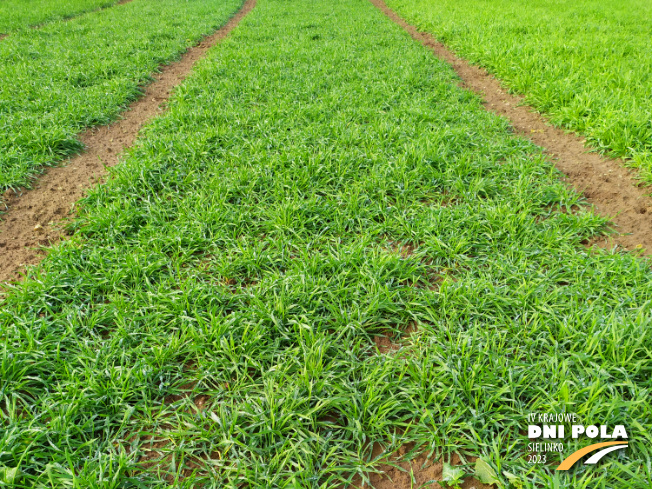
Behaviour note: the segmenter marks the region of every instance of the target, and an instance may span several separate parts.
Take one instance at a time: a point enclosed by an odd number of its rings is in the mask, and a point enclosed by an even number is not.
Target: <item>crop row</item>
[[[537,147],[513,135],[506,121],[484,110],[479,98],[457,87],[453,70],[411,39],[365,0],[262,0],[231,36],[212,50],[176,92],[166,113],[151,122],[125,162],[81,203],[72,239],[52,250],[42,264],[8,293],[0,313],[1,462],[16,487],[334,487],[373,470],[370,451],[376,441],[390,452],[408,441],[447,460],[452,452],[483,457],[504,483],[507,470],[528,487],[599,487],[620,480],[624,487],[646,487],[650,482],[650,425],[652,276],[647,263],[630,254],[591,250],[580,244],[600,233],[606,222],[582,207],[580,197],[567,188]],[[615,462],[566,474],[526,463],[526,413],[571,411],[590,422],[628,425],[631,447]],[[402,346],[399,351],[378,352],[373,339],[388,334]]]
[[[639,167],[641,178],[652,183],[652,51],[648,48],[651,32],[652,10],[646,0],[604,1],[535,0],[524,5],[510,0],[476,0],[461,2],[446,0],[434,2],[427,0],[388,0],[387,4],[414,25],[433,34],[465,58],[484,66],[515,91],[525,95],[527,101],[547,115],[554,124],[583,134],[591,146],[602,152],[628,159],[628,164]]]
[[[31,176],[40,171],[42,166],[54,164],[82,148],[77,136],[84,128],[113,121],[129,102],[140,94],[142,85],[151,79],[151,75],[162,64],[172,61],[191,45],[223,24],[240,6],[241,0],[138,0],[133,2],[92,13],[64,22],[54,22],[41,28],[16,32],[0,42],[0,120],[2,124],[0,135],[0,189],[28,184]]]
[[[120,0],[3,0],[0,4],[0,34],[6,34],[13,31],[43,24],[48,22],[65,19],[90,11],[115,5]]]

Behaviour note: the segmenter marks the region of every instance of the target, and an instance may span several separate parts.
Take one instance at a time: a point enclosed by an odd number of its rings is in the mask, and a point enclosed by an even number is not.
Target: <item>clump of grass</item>
[[[73,239],[51,251],[45,261],[7,294],[1,311],[0,391],[5,407],[0,434],[1,463],[16,473],[15,487],[153,487],[335,487],[372,471],[371,448],[378,442],[392,451],[406,442],[447,460],[451,453],[484,457],[502,481],[505,469],[528,486],[608,487],[621,482],[632,488],[650,484],[651,286],[649,263],[628,254],[585,249],[580,242],[602,232],[606,221],[587,210],[534,145],[512,135],[505,121],[485,111],[478,98],[456,87],[454,73],[368,3],[356,0],[293,2],[263,0],[224,43],[213,49],[171,99],[169,112],[155,120],[109,181],[82,201]],[[627,425],[633,446],[595,471],[579,465],[569,474],[554,473],[553,467],[527,464],[526,413],[567,410],[598,423]],[[415,330],[396,348],[377,356],[374,336],[389,333],[397,340],[408,324]]]
[[[525,95],[527,101],[547,115],[555,125],[576,131],[585,136],[590,146],[601,152],[627,159],[627,164],[639,167],[641,179],[652,182],[652,79],[649,75],[652,67],[652,55],[648,49],[652,11],[647,2],[641,0],[609,1],[596,2],[585,0],[571,2],[562,0],[528,2],[526,7],[511,0],[477,0],[462,2],[451,0],[433,2],[426,0],[388,0],[387,4],[418,27],[433,34],[467,59],[483,66],[503,80],[512,90]]]

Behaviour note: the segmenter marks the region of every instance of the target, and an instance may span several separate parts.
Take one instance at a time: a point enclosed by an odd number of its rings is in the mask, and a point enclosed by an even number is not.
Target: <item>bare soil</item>
[[[588,151],[584,146],[585,140],[578,135],[565,132],[549,124],[546,119],[525,103],[523,97],[510,94],[501,86],[500,82],[481,67],[474,66],[459,57],[428,33],[420,32],[416,27],[409,24],[388,7],[382,0],[369,0],[382,12],[440,58],[451,64],[461,79],[461,86],[482,95],[487,109],[509,119],[516,133],[531,140],[548,154],[556,167],[566,175],[565,182],[582,193],[598,214],[610,218],[616,234],[596,241],[597,246],[608,248],[619,246],[630,250],[639,249],[645,255],[652,254],[652,200],[649,196],[649,189],[638,188],[635,171],[626,169],[623,160],[604,157]]]
[[[437,489],[443,489],[441,485],[436,482],[442,480],[443,462],[439,461],[434,463],[423,454],[410,461],[400,461],[401,458],[411,450],[412,446],[404,446],[393,457],[394,459],[391,464],[383,464],[376,467],[380,472],[370,475],[370,484],[361,484],[359,480],[354,481],[353,487],[364,489],[416,489],[420,488]],[[493,486],[485,484],[472,477],[467,477],[461,485],[462,489],[492,489]],[[460,456],[454,455],[450,461],[451,465],[457,466],[461,464]],[[375,445],[372,456],[376,457],[382,454],[382,447]],[[473,463],[476,458],[470,457],[467,462]]]
[[[39,248],[62,239],[62,231],[52,224],[73,213],[73,204],[105,175],[107,168],[120,163],[120,153],[133,144],[141,127],[164,109],[160,106],[168,99],[173,88],[185,79],[195,62],[204,56],[207,50],[225,37],[255,5],[255,0],[247,0],[240,11],[222,28],[186,53],[180,61],[164,67],[141,99],[132,104],[122,120],[111,125],[88,130],[79,137],[86,146],[85,152],[69,160],[65,166],[49,169],[32,189],[5,193],[4,201],[8,208],[0,227],[0,281],[16,279],[22,266],[39,262],[46,253]],[[582,139],[551,126],[519,97],[505,92],[498,81],[481,68],[474,66],[459,58],[429,34],[420,32],[400,18],[380,0],[369,0],[413,37],[452,65],[462,79],[463,86],[483,95],[487,108],[509,119],[517,133],[528,138],[548,152],[556,166],[567,175],[568,183],[583,193],[600,214],[612,217],[619,234],[613,237],[613,243],[633,249],[639,245],[652,251],[652,223],[646,213],[652,213],[652,200],[636,187],[632,173],[624,168],[621,161],[605,158],[586,151]],[[426,487],[441,488],[437,483],[427,484],[442,478],[442,461],[434,463],[423,454],[411,461],[399,461],[410,447],[405,447],[396,454],[392,464],[382,464],[377,467],[380,473],[371,475],[371,483],[375,489],[396,489]],[[377,337],[376,343],[380,353],[387,353],[399,347],[385,337]],[[466,489],[488,489],[492,487],[468,477],[461,486]],[[201,410],[205,399],[201,395],[195,402]],[[459,457],[453,457],[452,465],[460,464]],[[373,455],[378,456],[382,449],[376,448]],[[357,482],[356,487],[370,488]]]
[[[588,152],[581,137],[561,130],[551,125],[519,96],[508,93],[495,78],[482,68],[472,65],[459,57],[428,33],[421,32],[401,18],[380,0],[369,0],[382,12],[441,59],[451,64],[461,79],[460,85],[481,95],[486,108],[508,119],[518,135],[528,138],[545,151],[559,170],[566,175],[565,182],[581,193],[599,214],[610,218],[617,233],[595,243],[600,246],[607,247],[619,246],[630,249],[640,249],[645,254],[652,253],[652,220],[648,214],[652,212],[652,201],[645,191],[637,187],[635,173],[625,168],[623,160],[615,160]],[[371,486],[357,483],[355,487],[382,489],[404,489],[422,487],[441,488],[439,484],[426,485],[431,481],[441,480],[443,466],[442,462],[433,463],[423,454],[410,462],[404,461],[391,465],[380,465],[376,468],[381,472],[370,477]],[[399,347],[386,337],[379,337],[374,340],[381,354],[395,350]],[[463,488],[483,489],[492,487],[469,477],[462,483]],[[406,453],[409,447],[404,447],[395,455],[397,460]],[[459,460],[452,459],[452,465],[458,464]]]
[[[86,148],[84,152],[70,159],[62,166],[48,169],[36,182],[33,189],[7,190],[1,200],[7,209],[0,223],[0,283],[18,279],[22,267],[40,262],[45,255],[45,250],[40,247],[52,244],[65,237],[60,225],[61,220],[74,214],[74,203],[84,196],[85,191],[98,183],[106,173],[106,169],[119,164],[121,153],[135,142],[138,132],[144,124],[165,109],[164,104],[169,98],[173,89],[187,77],[195,63],[204,56],[209,49],[227,36],[256,4],[255,0],[246,0],[243,6],[227,24],[195,46],[189,49],[178,62],[162,67],[154,82],[147,86],[143,96],[129,106],[122,119],[113,124],[90,129],[79,136]]]

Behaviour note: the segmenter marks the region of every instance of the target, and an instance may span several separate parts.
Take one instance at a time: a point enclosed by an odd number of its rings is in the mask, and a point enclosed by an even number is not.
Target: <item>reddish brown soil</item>
[[[173,456],[170,452],[171,437],[165,432],[174,429],[169,425],[163,424],[150,430],[141,429],[138,433],[124,437],[129,443],[122,446],[129,453],[134,444],[139,445],[142,454],[137,461],[142,471],[166,471],[170,467]],[[190,455],[185,458],[186,468],[180,471],[180,479],[190,477],[195,470],[205,474],[206,468],[206,461],[210,459],[219,460],[221,456],[220,452],[214,451],[208,456],[204,455],[200,456]],[[211,400],[208,395],[198,395],[193,398],[193,406],[184,410],[188,413],[197,413],[205,411]],[[189,391],[182,394],[167,396],[164,401],[165,406],[192,395]],[[196,386],[195,382],[182,385],[181,390],[190,391]],[[170,474],[165,474],[161,477],[169,483],[174,483],[174,477]]]
[[[432,481],[438,481],[442,479],[443,461],[433,462],[423,453],[410,461],[400,461],[412,448],[412,445],[405,445],[391,456],[391,464],[386,463],[380,464],[375,467],[379,472],[370,475],[370,484],[362,484],[360,478],[354,479],[352,486],[358,489],[415,489],[419,488],[440,489],[441,485]],[[379,354],[397,354],[403,343],[395,342],[387,335],[374,336],[374,342]],[[484,484],[472,477],[467,477],[461,485],[463,489],[490,489],[494,486]],[[376,458],[383,454],[381,445],[374,445],[372,456]],[[416,324],[411,324],[405,328],[404,337],[414,332],[417,328]],[[461,461],[458,455],[453,455],[450,465],[460,465]],[[467,462],[472,463],[477,459],[471,456]],[[472,468],[466,470],[472,473]]]
[[[373,338],[378,354],[385,354],[394,352],[400,349],[402,345],[402,341],[400,340],[394,341],[392,332],[386,332],[386,333],[378,335]],[[401,330],[401,338],[404,338],[410,335],[417,330],[417,324],[413,322]]]
[[[484,69],[470,64],[456,55],[432,36],[407,23],[380,0],[369,0],[381,11],[439,57],[451,64],[462,80],[461,86],[479,94],[484,98],[486,108],[509,119],[516,133],[531,140],[547,152],[558,169],[566,175],[566,182],[578,191],[583,193],[587,200],[600,215],[611,218],[613,226],[618,233],[600,240],[597,245],[610,248],[617,245],[630,249],[641,249],[645,255],[652,252],[652,199],[646,195],[650,192],[637,187],[635,173],[623,167],[624,161],[611,159],[587,151],[582,138],[574,134],[570,134],[552,126],[519,96],[512,95],[502,88],[499,82]]]
[[[383,0],[369,0],[381,11],[439,57],[451,64],[462,81],[461,86],[480,94],[483,98],[487,109],[509,119],[516,133],[531,140],[549,154],[556,167],[566,175],[566,182],[584,195],[599,214],[610,217],[618,233],[596,244],[610,247],[617,245],[632,249],[639,248],[652,252],[652,221],[647,214],[652,212],[652,201],[645,192],[636,186],[635,175],[623,167],[623,161],[602,157],[585,149],[583,139],[549,125],[543,117],[525,104],[522,97],[511,95],[501,87],[500,82],[483,69],[472,65],[460,58],[429,34],[421,32],[406,22],[384,4]],[[381,465],[376,468],[382,473],[373,475],[369,480],[375,489],[404,489],[420,487],[432,480],[440,480],[442,473],[442,462],[430,463],[424,454],[411,461],[397,464],[399,468],[389,465]],[[375,339],[380,354],[391,352],[399,347],[386,337],[379,337]],[[473,479],[466,479],[462,487],[479,489],[492,487]],[[436,483],[425,487],[440,488]],[[404,455],[406,447],[396,455]],[[460,463],[453,459],[452,464]],[[372,486],[364,485],[364,489]]]
[[[197,46],[190,49],[179,62],[164,67],[154,82],[148,86],[145,95],[132,105],[122,120],[112,125],[89,130],[80,136],[87,148],[84,153],[70,160],[66,166],[50,169],[39,181],[33,190],[5,194],[5,201],[9,209],[0,225],[0,247],[4,252],[0,258],[0,282],[15,278],[21,266],[39,262],[45,254],[34,248],[61,240],[61,232],[50,224],[71,213],[73,204],[105,174],[105,168],[119,164],[119,154],[133,143],[142,125],[162,110],[161,104],[169,98],[172,89],[187,76],[195,62],[203,56],[209,48],[225,37],[255,5],[255,0],[247,0],[241,10],[221,29]],[[509,119],[517,132],[548,151],[557,167],[568,176],[568,183],[583,193],[602,215],[613,216],[617,228],[622,234],[615,237],[614,242],[627,247],[643,246],[652,250],[652,224],[645,214],[652,211],[652,201],[639,189],[634,186],[631,173],[622,167],[619,162],[586,152],[581,139],[548,125],[542,117],[524,104],[522,98],[508,94],[485,70],[471,65],[457,57],[429,34],[421,32],[401,19],[380,0],[369,0],[389,17],[440,57],[452,64],[463,81],[463,86],[482,94],[488,108]],[[395,460],[394,465],[382,464],[376,468],[381,472],[370,477],[372,486],[377,489],[396,489],[425,487],[440,488],[439,484],[428,482],[441,479],[442,462],[432,463],[424,454],[409,462]],[[380,354],[387,353],[398,348],[389,338],[380,336],[375,339]],[[488,489],[493,487],[467,477],[462,488]],[[194,400],[201,411],[206,400],[204,395]],[[406,447],[398,452],[398,458],[408,452]],[[453,457],[453,465],[459,464],[459,457]],[[369,488],[358,481],[356,487]]]
[[[385,354],[394,351],[398,350],[400,348],[400,344],[393,342],[389,336],[374,336],[374,342],[379,354]]]
[[[353,487],[364,489],[414,489],[420,488],[441,489],[441,485],[434,481],[438,481],[442,479],[443,461],[432,463],[425,455],[421,455],[410,461],[398,461],[413,447],[405,446],[393,455],[392,465],[384,464],[375,467],[381,472],[370,475],[370,484],[361,484],[360,480],[354,480]],[[492,489],[492,485],[486,485],[474,478],[468,476],[460,486],[464,489]],[[382,447],[375,445],[372,456],[377,457],[382,454]],[[451,465],[460,465],[462,460],[456,455],[452,455]],[[469,458],[468,462],[473,463],[476,458]],[[468,472],[472,472],[473,468],[467,469]]]
[[[242,8],[226,25],[197,45],[189,49],[178,62],[162,67],[154,82],[147,87],[144,95],[130,106],[121,120],[111,125],[90,129],[79,136],[86,148],[83,153],[67,161],[65,165],[47,170],[36,182],[32,190],[6,191],[2,199],[7,208],[0,224],[0,283],[20,278],[18,271],[25,265],[37,264],[46,254],[40,247],[62,240],[63,233],[56,223],[73,213],[73,204],[82,197],[87,189],[95,185],[106,172],[106,168],[119,164],[122,151],[133,144],[141,127],[152,118],[164,110],[163,104],[169,97],[173,88],[187,77],[196,61],[203,57],[210,48],[228,35],[255,5],[255,0],[246,0]]]

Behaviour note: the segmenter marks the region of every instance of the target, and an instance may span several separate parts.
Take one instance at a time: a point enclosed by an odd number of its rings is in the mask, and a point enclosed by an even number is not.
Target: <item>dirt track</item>
[[[420,32],[401,18],[380,0],[369,1],[437,56],[452,65],[462,81],[461,86],[482,95],[486,108],[510,120],[516,133],[531,140],[549,154],[556,167],[566,175],[566,182],[585,196],[599,214],[610,217],[618,233],[595,244],[605,247],[621,246],[631,249],[643,247],[646,255],[652,253],[652,218],[647,214],[652,212],[652,201],[643,190],[637,187],[633,173],[623,167],[623,161],[609,159],[587,151],[581,138],[576,135],[567,133],[548,124],[546,120],[531,107],[525,104],[522,97],[512,95],[502,88],[499,82],[484,69],[472,65],[460,58],[429,34]],[[384,464],[377,467],[381,472],[370,477],[371,484],[377,489],[406,489],[422,487],[440,488],[440,484],[428,482],[442,479],[442,462],[432,463],[422,454],[411,462],[396,463],[398,467]],[[482,483],[473,478],[467,478],[461,487],[481,489],[493,487]],[[387,338],[376,341],[381,353],[394,347]],[[460,460],[452,460],[456,465]],[[363,489],[371,487],[364,484]]]
[[[38,263],[46,254],[37,248],[57,242],[64,234],[55,224],[73,212],[72,207],[84,194],[87,189],[95,185],[106,172],[106,168],[120,163],[120,154],[134,143],[141,127],[152,118],[164,110],[161,105],[168,100],[173,89],[187,77],[195,63],[204,56],[209,49],[228,35],[255,5],[255,0],[247,0],[238,12],[220,29],[197,45],[188,50],[179,61],[163,67],[140,99],[130,105],[123,118],[114,124],[91,129],[79,136],[86,148],[83,153],[67,161],[65,165],[49,169],[36,181],[33,189],[18,192],[6,191],[2,199],[8,211],[1,215],[0,230],[0,283],[19,278],[19,270],[25,265]]]
[[[187,76],[195,62],[206,54],[207,50],[226,36],[255,5],[255,0],[248,1],[228,24],[197,46],[189,50],[179,62],[165,67],[140,100],[132,104],[124,119],[112,125],[91,130],[80,136],[87,148],[84,153],[70,160],[66,166],[49,170],[39,181],[35,189],[18,196],[8,193],[5,198],[9,208],[0,227],[0,281],[14,277],[22,264],[38,262],[44,255],[33,248],[60,240],[62,234],[49,224],[66,216],[75,202],[105,174],[105,168],[119,164],[119,153],[133,144],[142,125],[161,111],[161,104],[167,100],[173,88]],[[459,59],[431,36],[421,33],[401,20],[379,0],[370,1],[436,54],[452,64],[461,77],[466,87],[483,94],[488,108],[510,119],[518,133],[530,139],[550,153],[557,167],[568,175],[568,182],[585,195],[602,215],[616,215],[614,221],[621,232],[632,232],[629,236],[618,236],[614,242],[632,248],[640,244],[652,250],[652,224],[646,214],[652,211],[652,201],[635,185],[631,174],[620,166],[619,162],[587,153],[580,138],[565,133],[546,124],[545,120],[526,106],[519,106],[523,99],[505,93],[496,80],[484,71]],[[379,467],[384,473],[371,477],[376,489],[417,487],[431,480],[440,478],[442,466],[438,463],[421,469],[426,459],[420,456],[415,462],[398,464],[407,472],[386,465]],[[490,487],[469,479],[462,487]],[[416,487],[410,479],[410,472],[414,473]]]
[[[628,249],[643,248],[643,254],[652,254],[652,203],[646,191],[636,186],[635,173],[623,167],[623,161],[611,159],[587,151],[582,138],[574,134],[567,133],[548,124],[546,120],[531,107],[525,104],[523,97],[512,95],[502,88],[499,81],[482,68],[475,66],[460,58],[431,35],[420,31],[405,21],[380,0],[369,0],[379,9],[437,56],[451,64],[462,80],[462,86],[483,96],[487,109],[509,119],[516,133],[531,140],[547,152],[558,169],[566,175],[566,182],[585,196],[588,203],[593,205],[598,214],[611,218],[618,233],[596,243],[601,246],[610,248],[617,244]]]
[[[132,104],[122,120],[114,124],[89,130],[79,137],[86,146],[86,151],[68,162],[65,166],[49,169],[37,182],[34,189],[17,193],[8,190],[2,199],[8,209],[0,225],[0,281],[15,279],[22,265],[37,263],[45,255],[37,248],[58,241],[63,234],[52,225],[70,213],[72,205],[105,173],[105,168],[119,163],[119,154],[127,147],[132,146],[142,125],[162,110],[161,106],[169,97],[172,89],[186,78],[195,62],[206,54],[207,50],[226,36],[254,6],[255,0],[248,0],[237,14],[222,28],[186,53],[180,61],[164,67],[141,99]],[[474,66],[459,58],[429,34],[420,32],[392,11],[380,0],[369,0],[412,36],[452,65],[461,78],[463,86],[481,94],[484,98],[487,108],[509,119],[518,134],[528,138],[548,152],[554,163],[567,177],[567,182],[584,195],[600,214],[612,218],[618,234],[599,242],[603,246],[619,245],[630,249],[643,248],[648,254],[652,248],[652,220],[648,215],[652,210],[652,200],[635,183],[632,172],[622,167],[622,162],[602,157],[585,149],[581,138],[551,126],[519,97],[506,93],[498,81],[481,68]]]

